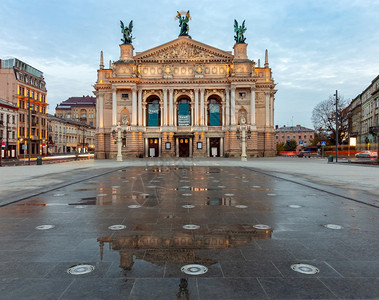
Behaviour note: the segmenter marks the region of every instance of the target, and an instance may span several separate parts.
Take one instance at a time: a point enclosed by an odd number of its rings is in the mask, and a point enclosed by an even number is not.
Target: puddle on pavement
[[[209,225],[208,229],[204,226],[195,230],[178,229],[177,231],[165,231],[159,230],[159,224],[153,224],[150,231],[145,231],[146,227],[142,224],[136,226],[133,231],[123,230],[112,235],[100,237],[97,239],[100,249],[100,260],[104,259],[104,247],[107,243],[110,251],[118,251],[120,256],[120,268],[126,271],[132,270],[136,261],[141,260],[163,267],[167,263],[177,264],[178,270],[184,265],[193,264],[201,264],[208,268],[213,265],[218,263],[213,257],[213,250],[217,252],[247,244],[259,239],[270,239],[272,234],[272,229],[258,229],[249,224]],[[205,253],[199,250],[210,250]],[[128,276],[127,271],[123,275]]]
[[[86,198],[82,198],[78,202],[72,203],[67,204],[69,205],[96,205],[97,203],[97,197],[88,197]]]

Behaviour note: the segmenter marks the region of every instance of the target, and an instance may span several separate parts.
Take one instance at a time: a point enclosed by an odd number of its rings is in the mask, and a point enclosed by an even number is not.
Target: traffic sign
[[[326,146],[326,142],[325,141],[321,141],[321,146]]]

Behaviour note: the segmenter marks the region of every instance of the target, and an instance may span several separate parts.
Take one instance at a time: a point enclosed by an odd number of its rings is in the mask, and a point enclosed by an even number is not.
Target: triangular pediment
[[[219,49],[194,40],[188,37],[180,37],[177,39],[169,42],[145,51],[137,53],[134,57],[135,60],[143,62],[152,62],[185,61],[222,61],[224,62],[233,60],[233,56],[231,52],[224,51]]]

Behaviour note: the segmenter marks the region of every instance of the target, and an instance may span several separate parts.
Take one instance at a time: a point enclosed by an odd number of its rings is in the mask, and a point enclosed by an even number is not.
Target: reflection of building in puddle
[[[238,204],[236,200],[232,197],[207,197],[207,199],[209,199],[206,203],[206,205],[215,206],[234,206]]]
[[[185,264],[198,263],[208,266],[217,263],[214,260],[197,254],[195,250],[203,250],[226,249],[246,244],[251,242],[256,239],[270,239],[272,234],[272,229],[264,230],[255,228],[251,225],[245,224],[235,224],[233,225],[213,225],[209,231],[198,230],[194,233],[177,232],[173,233],[161,233],[157,232],[151,233],[144,232],[142,233],[134,231],[126,233],[124,231],[122,236],[110,236],[98,238],[100,249],[100,256],[103,260],[103,249],[105,243],[109,243],[109,248],[120,252],[120,267],[126,270],[130,270],[134,263],[134,259],[141,259],[159,265],[169,262],[181,265]]]

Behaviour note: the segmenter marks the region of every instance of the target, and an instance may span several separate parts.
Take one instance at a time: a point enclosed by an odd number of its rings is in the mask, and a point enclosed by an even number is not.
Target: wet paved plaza
[[[353,299],[379,299],[379,247],[378,208],[258,172],[248,168],[232,167],[160,167],[148,166],[124,168],[85,180],[0,208],[0,281],[0,299],[331,299],[346,298]],[[295,271],[298,263],[303,273]]]

